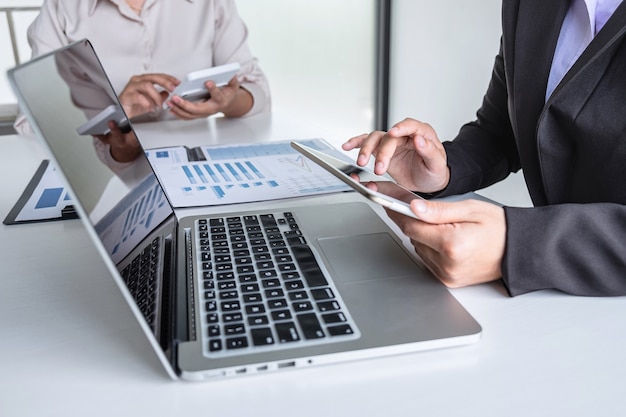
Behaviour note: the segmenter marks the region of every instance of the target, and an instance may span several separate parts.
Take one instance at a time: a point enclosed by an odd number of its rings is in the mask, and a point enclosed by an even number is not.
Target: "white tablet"
[[[296,142],[291,142],[292,147],[332,174],[339,179],[370,200],[385,207],[411,217],[417,218],[411,210],[409,205],[412,200],[422,198],[389,178],[377,175],[366,169],[339,159],[322,152]]]
[[[240,64],[236,62],[196,71],[189,73],[168,97],[168,101],[174,94],[184,99],[190,101],[195,101],[210,98],[210,94],[204,85],[207,81],[211,80],[219,87],[227,85],[231,79],[235,76],[240,69]],[[166,103],[163,108],[167,108]]]
[[[116,104],[111,104],[95,116],[88,120],[76,129],[77,133],[80,135],[106,135],[111,132],[108,126],[108,123],[111,119],[117,123],[121,130],[126,130],[129,126],[127,118],[121,107]]]

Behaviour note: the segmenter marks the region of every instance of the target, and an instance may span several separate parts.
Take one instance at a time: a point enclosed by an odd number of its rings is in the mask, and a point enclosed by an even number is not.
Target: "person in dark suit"
[[[360,148],[357,163],[362,166],[375,156],[375,173],[387,172],[399,182],[413,190],[439,197],[465,193],[486,187],[522,169],[534,208],[501,207],[482,201],[447,202],[415,199],[410,205],[420,221],[392,212],[388,213],[410,239],[417,253],[433,273],[449,287],[459,287],[501,279],[512,296],[543,289],[556,289],[570,294],[592,296],[626,295],[626,5],[619,0],[503,0],[501,47],[496,58],[491,81],[475,121],[464,125],[453,141],[441,143],[431,126],[413,119],[406,119],[385,132],[375,132],[354,137],[344,144],[344,150]]]

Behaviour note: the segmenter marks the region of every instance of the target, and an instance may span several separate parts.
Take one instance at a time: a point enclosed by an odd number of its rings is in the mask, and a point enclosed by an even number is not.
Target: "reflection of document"
[[[71,198],[56,172],[56,169],[50,164],[48,160],[44,160],[41,164],[20,198],[4,221],[4,224],[13,224],[17,223],[54,220],[68,219],[77,217],[73,207]]]
[[[146,153],[167,193],[170,200],[175,207],[185,207],[227,204],[260,201],[336,192],[349,191],[349,187],[290,147],[290,141],[244,145],[208,146],[189,149],[185,147],[160,148],[147,150]],[[322,139],[309,139],[301,142],[306,145],[325,152],[333,153],[342,159],[346,157]]]
[[[166,199],[154,176],[149,174],[138,186],[133,189],[106,214],[95,226],[97,232],[115,263],[119,262],[131,251],[167,217],[172,213],[171,208],[167,203]]]

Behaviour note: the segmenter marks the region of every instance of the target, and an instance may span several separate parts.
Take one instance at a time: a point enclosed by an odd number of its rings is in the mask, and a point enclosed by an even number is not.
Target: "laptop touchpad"
[[[410,276],[414,276],[422,270],[390,235],[386,233],[373,234],[317,239],[325,257],[329,260],[328,268],[334,272],[333,276],[341,282],[348,282],[387,278],[394,278]]]

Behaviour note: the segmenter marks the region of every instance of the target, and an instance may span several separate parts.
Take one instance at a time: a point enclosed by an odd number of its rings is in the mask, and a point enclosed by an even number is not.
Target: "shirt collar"
[[[592,36],[598,33],[606,23],[617,7],[621,4],[622,0],[584,0],[589,17]]]
[[[110,0],[86,0],[90,2],[89,5],[89,14],[90,16],[93,15],[93,14],[98,3],[98,2],[103,1],[112,1]],[[194,3],[195,0],[184,0],[190,3]],[[168,1],[173,1],[171,0],[165,0]]]

